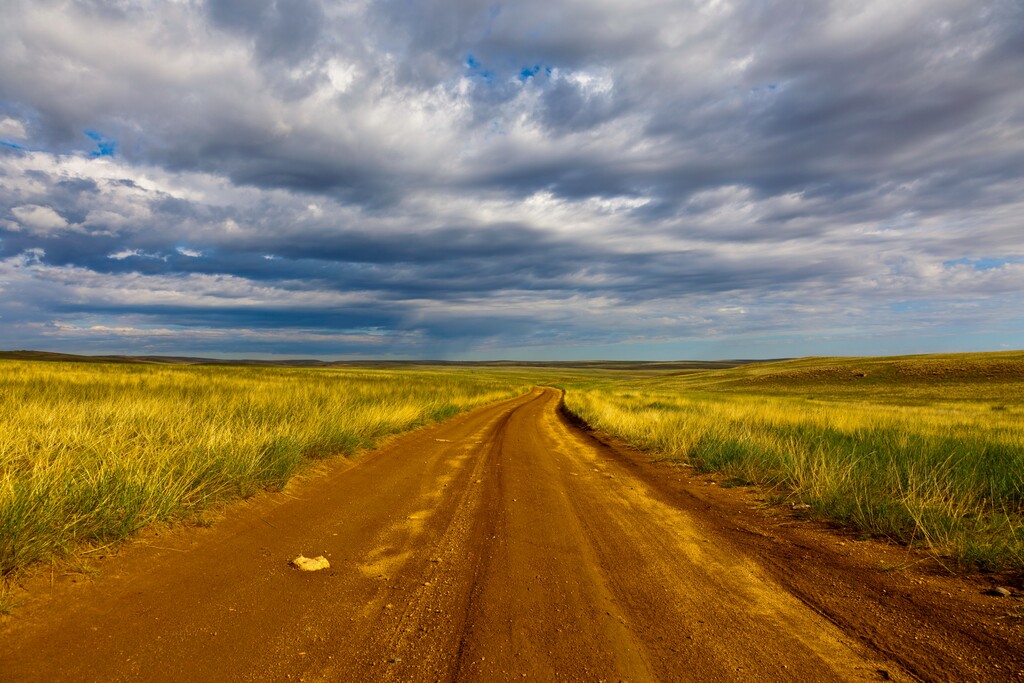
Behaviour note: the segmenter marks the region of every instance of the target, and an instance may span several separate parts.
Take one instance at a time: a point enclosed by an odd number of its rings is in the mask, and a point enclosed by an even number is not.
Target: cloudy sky
[[[1017,0],[521,0],[505,3],[470,0],[5,0],[0,30],[0,349],[262,356],[473,358],[711,358],[981,350],[1024,347],[1024,4]]]

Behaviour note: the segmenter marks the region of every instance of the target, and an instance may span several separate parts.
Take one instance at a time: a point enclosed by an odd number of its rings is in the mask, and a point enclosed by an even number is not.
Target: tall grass
[[[994,389],[991,375],[976,381],[964,377],[937,385],[942,373],[914,381],[886,379],[862,390],[833,386],[835,372],[809,373],[816,363],[802,363],[799,382],[786,381],[787,363],[670,378],[657,376],[643,382],[602,382],[568,388],[566,408],[594,427],[673,461],[688,463],[702,470],[721,472],[733,481],[756,484],[811,506],[815,514],[911,544],[920,544],[967,567],[1024,569],[1024,389],[1013,376]],[[750,377],[768,375],[772,381],[747,381]],[[870,373],[852,372],[851,377],[869,379]],[[995,395],[1000,403],[981,400]],[[816,367],[836,367],[820,361]]]
[[[483,374],[470,371],[313,369],[124,365],[0,361],[0,573],[5,575],[32,562],[69,552],[83,543],[104,543],[125,537],[150,522],[193,516],[214,503],[282,486],[305,462],[372,446],[377,439],[493,401],[525,392],[530,385],[514,375]]]

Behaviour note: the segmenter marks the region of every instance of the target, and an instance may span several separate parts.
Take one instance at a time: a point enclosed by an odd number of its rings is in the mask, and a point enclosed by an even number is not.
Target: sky
[[[0,27],[0,349],[235,357],[510,359],[696,359],[895,354],[1024,348],[1024,4],[1017,0],[519,0],[512,2],[409,0],[5,0]]]

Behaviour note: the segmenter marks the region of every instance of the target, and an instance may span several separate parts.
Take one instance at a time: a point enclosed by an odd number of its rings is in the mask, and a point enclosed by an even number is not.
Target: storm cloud
[[[806,1],[608,1],[425,2],[13,0],[0,24],[0,347],[67,351],[344,357],[678,358],[761,357],[835,353],[896,353],[1021,347],[1024,321],[1024,4],[1010,0]]]

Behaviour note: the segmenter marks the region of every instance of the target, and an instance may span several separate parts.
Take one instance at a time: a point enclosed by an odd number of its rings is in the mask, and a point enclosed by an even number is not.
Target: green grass
[[[964,567],[1024,569],[1024,352],[873,359],[827,358],[756,364],[725,370],[664,374],[642,378],[567,383],[566,408],[590,425],[669,460],[724,474],[730,481],[759,485],[794,502],[809,503],[814,515],[909,544],[922,545]]]
[[[311,461],[374,446],[378,439],[497,400],[526,392],[532,384],[520,374],[422,368],[382,370],[318,368],[312,369],[0,361],[0,554],[0,573],[7,575],[34,562],[67,556],[81,546],[121,540],[151,522],[195,517],[212,504],[283,486],[292,474]]]

